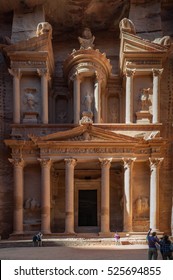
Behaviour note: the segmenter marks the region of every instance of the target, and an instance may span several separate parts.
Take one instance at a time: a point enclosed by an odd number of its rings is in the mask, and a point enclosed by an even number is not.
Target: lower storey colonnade
[[[104,235],[110,233],[110,227],[111,211],[110,206],[117,202],[118,194],[113,199],[110,193],[110,188],[111,178],[110,180],[111,167],[115,161],[111,158],[98,158],[97,163],[100,167],[100,180],[94,179],[87,182],[93,182],[91,183],[85,184],[85,191],[90,190],[97,193],[99,191],[100,200],[96,197],[96,208],[98,209],[95,220],[97,220],[93,225],[97,226],[99,233]],[[138,187],[132,178],[138,165],[135,158],[123,158],[119,163],[122,168],[122,227],[122,231],[127,232],[133,232],[133,218],[135,217],[134,208],[134,192]],[[65,188],[64,201],[65,208],[64,224],[65,234],[75,234],[75,220],[76,214],[79,210],[80,197],[78,200],[78,204],[76,209],[75,202],[75,183],[76,181],[75,176],[76,166],[81,164],[74,158],[64,158],[65,170],[65,183],[64,190]],[[51,168],[54,164],[51,159],[44,159],[38,158],[41,167],[40,192],[40,216],[41,224],[40,229],[43,234],[51,234],[51,212],[54,207],[51,202]],[[10,161],[13,165],[14,169],[14,203],[13,234],[21,234],[25,232],[24,225],[24,192],[25,186],[24,173],[25,162],[23,159],[10,159]],[[160,163],[163,161],[159,158],[155,159],[150,158],[148,164],[149,174],[149,226],[153,229],[159,230],[158,226],[159,218],[158,212],[159,192],[159,179],[158,181]],[[140,210],[142,198],[138,198],[136,201],[137,205],[137,210]],[[78,219],[76,223],[79,227],[85,225],[77,214]],[[82,184],[82,180],[78,180],[79,189],[79,196],[82,195],[82,191],[80,194],[80,187]],[[88,195],[87,192],[83,192],[84,195]],[[98,188],[94,187],[97,183]],[[118,213],[114,213],[115,217]]]

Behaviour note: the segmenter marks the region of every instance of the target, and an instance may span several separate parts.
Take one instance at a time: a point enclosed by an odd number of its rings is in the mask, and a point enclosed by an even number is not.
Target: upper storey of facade
[[[13,122],[12,135],[15,137],[22,134],[22,138],[26,136],[21,128],[35,127],[36,134],[42,134],[43,132],[41,125],[48,128],[47,133],[54,132],[54,128],[49,125],[60,125],[62,130],[63,129],[88,123],[98,125],[114,130],[112,126],[119,126],[120,130],[142,130],[153,131],[160,130],[161,126],[160,94],[161,88],[161,82],[167,60],[170,55],[172,47],[170,39],[168,36],[151,41],[142,39],[136,35],[135,26],[129,19],[125,18],[119,23],[120,31],[120,40],[116,41],[119,49],[119,65],[117,61],[116,66],[119,70],[116,75],[112,68],[115,68],[106,52],[99,51],[95,43],[96,39],[89,28],[84,28],[82,35],[75,40],[80,44],[78,49],[71,49],[71,53],[67,54],[64,61],[53,53],[52,42],[52,26],[47,22],[42,22],[38,24],[34,34],[25,40],[15,42],[14,35],[12,44],[3,47],[3,51],[9,63],[9,75],[11,74],[13,78]],[[56,68],[55,65],[58,60],[61,65],[63,76],[63,80],[55,75]],[[132,131],[131,136],[136,135]]]

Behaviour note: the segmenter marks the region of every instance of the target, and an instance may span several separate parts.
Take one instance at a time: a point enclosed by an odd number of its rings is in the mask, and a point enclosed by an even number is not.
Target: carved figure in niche
[[[92,110],[91,110],[93,98],[92,95],[87,92],[87,94],[84,99],[85,110],[88,112],[92,112]]]
[[[124,18],[120,21],[119,27],[121,32],[123,31],[128,33],[135,34],[136,34],[136,32],[135,27],[133,23],[130,19]]]
[[[90,29],[89,28],[85,28],[82,34],[82,37],[78,37],[78,38],[80,45],[80,49],[92,49],[94,48],[94,44],[93,43],[95,39],[95,38],[92,34]]]
[[[30,209],[31,205],[31,198],[29,198],[25,201],[24,206],[25,209]]]
[[[135,202],[136,213],[136,217],[144,218],[148,218],[149,216],[149,201],[148,197],[143,197],[139,196]]]
[[[36,106],[38,103],[36,99],[36,95],[37,89],[35,88],[26,88],[25,91],[26,92],[24,96],[24,100],[23,102],[25,106],[26,104],[26,110],[27,112],[31,112],[36,111],[36,107],[38,106]]]
[[[155,43],[165,46],[170,46],[171,44],[171,40],[170,36],[165,36],[161,38],[157,38],[152,42]]]
[[[142,92],[140,95],[141,109],[141,111],[149,111],[149,106],[151,106],[151,99],[150,101],[149,96],[150,88],[146,89],[144,88],[143,87]]]
[[[40,205],[38,201],[34,198],[29,198],[25,201],[24,206],[25,209],[29,209],[33,210],[41,207],[40,206]]]
[[[26,99],[27,111],[34,111],[35,110],[35,106],[37,103],[33,94],[32,93],[28,93],[27,95],[26,93]]]

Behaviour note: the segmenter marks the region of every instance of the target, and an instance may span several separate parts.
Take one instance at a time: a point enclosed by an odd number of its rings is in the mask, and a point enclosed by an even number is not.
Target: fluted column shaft
[[[153,105],[152,103],[153,111],[153,118],[152,122],[154,123],[158,123],[159,121],[160,105],[160,77],[163,71],[163,69],[153,69]]]
[[[65,159],[65,232],[68,233],[74,233],[74,168],[76,164],[76,160],[74,159]]]
[[[75,124],[79,124],[80,116],[80,84],[81,82],[79,77],[76,73],[73,78],[73,86],[74,102],[74,122]]]
[[[161,158],[155,159],[151,159],[150,157],[149,161],[150,159],[150,228],[152,228],[152,230],[158,230],[159,212],[159,171],[160,165],[163,159]]]
[[[14,172],[14,200],[13,219],[13,233],[16,234],[22,234],[23,232],[23,189],[24,185],[23,180],[23,173],[24,163],[23,159],[9,159],[9,161],[13,164]]]
[[[131,184],[132,170],[133,163],[135,159],[123,159],[124,163],[124,231],[129,232],[127,231],[132,231],[132,188]]]
[[[51,160],[49,159],[37,159],[40,161],[41,167],[41,229],[42,233],[47,234],[48,234],[51,232],[50,227],[50,206],[51,208],[50,201],[50,174]]]
[[[111,160],[113,159],[99,159],[101,163],[101,233],[108,233],[110,230],[110,172]]]
[[[9,69],[9,73],[13,76],[13,123],[18,124],[20,123],[20,84],[21,74],[20,69]]]
[[[48,124],[48,81],[50,77],[49,78],[49,74],[47,70],[48,69],[37,69],[38,73],[41,77],[41,92],[42,108],[42,123],[44,124]]]
[[[135,72],[135,69],[126,69],[126,104],[125,119],[125,123],[132,123],[133,121],[133,95],[132,97],[133,93],[133,76]]]

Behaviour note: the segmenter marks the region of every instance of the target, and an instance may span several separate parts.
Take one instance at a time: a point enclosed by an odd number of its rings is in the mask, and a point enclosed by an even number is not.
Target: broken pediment
[[[50,141],[88,141],[92,142],[97,141],[109,142],[126,143],[137,143],[138,141],[139,140],[133,137],[120,134],[107,130],[90,125],[82,125],[80,126],[66,131],[62,131],[51,134],[45,136],[39,137],[32,135],[28,135],[28,136],[34,143]]]
[[[163,66],[162,65],[163,61],[167,56],[171,47],[171,44],[162,44],[143,39],[135,35],[130,33],[122,32],[121,35],[120,56],[120,67],[122,71],[124,71],[126,67],[126,65],[137,68],[138,68],[141,64],[143,68],[150,67],[157,65],[158,68]]]

